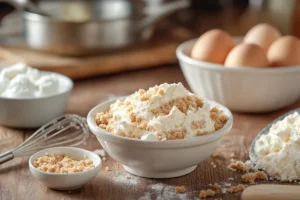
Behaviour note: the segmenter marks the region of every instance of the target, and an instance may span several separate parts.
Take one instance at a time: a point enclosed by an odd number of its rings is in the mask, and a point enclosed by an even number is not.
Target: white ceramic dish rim
[[[52,72],[38,70],[42,74],[53,74],[59,77],[60,80],[61,78],[61,81],[67,82],[66,88],[65,88],[57,93],[45,96],[39,97],[24,97],[16,98],[6,97],[0,96],[0,101],[1,99],[10,100],[18,101],[35,100],[44,99],[53,97],[61,95],[67,93],[71,91],[74,85],[73,80],[68,77],[64,75],[58,73]]]
[[[83,149],[72,147],[54,147],[52,148],[48,148],[37,152],[31,156],[28,162],[29,162],[29,166],[34,170],[39,173],[40,173],[53,176],[67,176],[82,175],[86,173],[88,173],[96,168],[103,163],[101,159],[96,153]],[[33,166],[33,158],[38,154],[42,152],[50,151],[53,149],[58,149],[56,148],[63,149],[75,149],[81,151],[85,153],[94,155],[97,159],[97,163],[96,164],[94,163],[95,166],[92,168],[88,170],[82,172],[70,173],[64,173],[66,174],[60,173],[55,173],[45,172],[38,169]],[[88,156],[87,156],[88,158],[90,157]]]
[[[232,68],[224,67],[224,65],[202,61],[197,60],[192,58],[183,51],[187,49],[187,48],[191,48],[194,44],[196,42],[197,38],[195,39],[189,40],[180,44],[177,48],[176,50],[176,54],[178,59],[183,61],[188,64],[192,67],[199,68],[204,68],[208,70],[226,71],[229,72],[238,72],[242,73],[246,72],[257,73],[277,73],[290,72],[288,73],[300,72],[300,66],[277,67],[267,68],[244,67],[238,67]]]
[[[105,105],[109,105],[119,99],[124,99],[125,97],[114,99],[105,101],[97,105],[88,113],[87,120],[88,125],[94,134],[97,136],[94,132],[101,134],[107,138],[114,140],[114,142],[123,141],[135,145],[149,145],[158,148],[176,148],[204,144],[210,143],[216,140],[221,138],[224,131],[231,129],[233,122],[233,118],[232,114],[230,110],[224,106],[214,101],[206,100],[209,104],[217,105],[229,118],[226,124],[219,130],[209,134],[201,136],[187,138],[180,140],[155,141],[148,141],[130,138],[112,134],[101,128],[96,125],[94,118],[96,113],[98,112],[99,108]]]

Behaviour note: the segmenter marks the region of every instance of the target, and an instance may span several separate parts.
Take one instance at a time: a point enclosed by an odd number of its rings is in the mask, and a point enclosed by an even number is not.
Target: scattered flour
[[[227,187],[231,187],[233,185],[230,183],[224,183],[224,186]]]
[[[176,193],[175,190],[175,186],[158,183],[160,184],[155,184],[150,187],[152,191],[153,192],[146,192],[143,196],[138,199],[140,200],[164,200],[168,199],[188,200],[187,193]]]
[[[222,188],[222,193],[226,193],[227,191],[227,189],[226,188]]]
[[[151,193],[148,192],[144,194],[145,195],[141,197],[137,200],[152,200],[151,197]]]
[[[129,176],[121,175],[122,174],[115,176],[111,179],[115,182],[115,183],[123,185],[137,185],[139,183],[139,179],[137,177],[133,176],[127,177]]]

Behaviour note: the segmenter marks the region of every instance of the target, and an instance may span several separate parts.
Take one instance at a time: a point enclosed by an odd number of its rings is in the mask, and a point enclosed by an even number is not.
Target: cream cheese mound
[[[4,69],[0,72],[0,97],[13,98],[25,98],[42,97],[52,95],[60,92],[60,89],[65,87],[60,87],[60,83],[59,78],[57,75],[49,73],[45,74],[36,69],[30,67],[22,63],[19,63]]]
[[[262,136],[256,141],[255,146],[255,152],[257,156],[255,160],[256,168],[261,169],[267,172],[267,174],[278,179],[285,181],[300,180],[300,117],[299,113],[295,112],[274,124],[270,129],[268,134]]]
[[[181,139],[209,134],[223,127],[228,118],[219,111],[218,108],[213,108],[205,101],[188,91],[181,83],[175,84],[169,84],[165,83],[158,86],[152,87],[148,91],[140,90],[129,96],[123,100],[118,100],[110,106],[109,111],[96,114],[96,121],[99,127],[105,129],[109,132],[117,135],[151,141],[166,140]]]

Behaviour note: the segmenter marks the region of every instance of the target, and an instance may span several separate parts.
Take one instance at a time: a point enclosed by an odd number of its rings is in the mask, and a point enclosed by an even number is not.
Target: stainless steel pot
[[[28,46],[33,49],[43,51],[64,55],[84,55],[99,52],[115,50],[135,44],[148,39],[152,34],[155,23],[164,17],[178,10],[189,6],[189,0],[178,0],[165,4],[158,9],[151,13],[145,11],[148,10],[139,1],[131,0],[110,0],[56,1],[52,0],[48,1],[41,1],[38,10],[44,10],[38,13],[33,11],[24,4],[19,4],[19,0],[13,0],[15,5],[20,9],[23,22],[25,40]]]

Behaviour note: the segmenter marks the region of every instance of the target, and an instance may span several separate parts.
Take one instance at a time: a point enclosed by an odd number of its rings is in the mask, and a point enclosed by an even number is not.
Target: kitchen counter
[[[300,100],[299,102],[283,110],[275,112],[263,114],[246,114],[234,113],[234,126],[230,133],[226,135],[217,151],[220,152],[220,156],[216,158],[210,158],[200,164],[196,170],[188,175],[177,178],[165,179],[150,179],[140,178],[129,174],[123,170],[122,166],[108,156],[106,161],[104,161],[101,171],[95,179],[80,189],[69,191],[59,191],[48,189],[34,179],[30,174],[28,167],[28,157],[17,158],[0,166],[0,200],[15,199],[49,199],[53,200],[64,199],[103,199],[107,200],[112,199],[155,199],[160,196],[164,199],[193,199],[199,196],[199,190],[209,188],[208,184],[217,182],[222,185],[230,183],[234,185],[241,183],[241,173],[229,171],[226,167],[230,162],[230,154],[235,152],[237,159],[247,160],[249,147],[254,137],[261,129],[278,116],[289,110],[300,107]],[[181,82],[188,87],[178,65],[157,68],[99,77],[83,80],[75,82],[75,86],[72,92],[67,109],[66,113],[75,113],[86,116],[89,110],[95,105],[115,95],[126,95],[131,93],[140,88],[147,88],[151,86],[165,82]],[[16,130],[4,127],[0,127],[0,151],[3,152],[13,148],[24,141],[32,132],[31,130]],[[95,150],[101,148],[95,136],[91,135],[86,145],[81,147],[91,150]],[[240,193],[232,194],[226,194],[218,193],[213,199],[217,198],[230,199],[240,199]],[[173,186],[184,185],[187,190],[186,194],[176,195]],[[106,166],[110,167],[111,171],[105,171]],[[216,168],[212,167],[211,162],[216,163]],[[234,181],[227,180],[229,177],[233,177]],[[264,183],[263,180],[257,183]],[[129,175],[129,180],[125,177]]]

